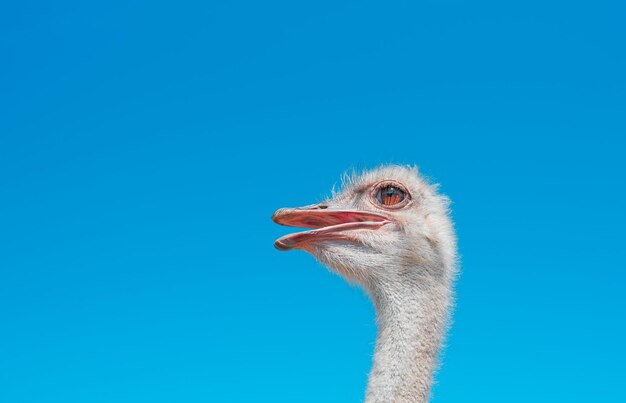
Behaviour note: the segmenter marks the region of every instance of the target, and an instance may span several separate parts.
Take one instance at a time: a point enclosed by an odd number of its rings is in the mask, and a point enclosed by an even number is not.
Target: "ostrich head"
[[[301,249],[309,252],[331,269],[350,281],[357,282],[367,290],[376,305],[378,328],[375,357],[369,381],[366,402],[427,402],[438,350],[445,332],[452,292],[451,285],[455,272],[456,241],[451,221],[448,214],[448,199],[436,192],[436,186],[430,185],[418,175],[417,169],[397,166],[386,166],[345,180],[342,190],[321,203],[297,208],[284,208],[275,212],[273,219],[278,224],[312,229],[282,237],[274,243],[279,250]]]
[[[436,193],[436,186],[430,185],[419,176],[416,167],[386,166],[360,175],[353,175],[345,180],[343,189],[321,203],[297,208],[284,208],[275,212],[273,219],[277,224],[314,229],[285,236],[275,241],[275,247],[280,250],[300,249],[309,252],[330,268],[348,280],[357,282],[370,291],[378,291],[382,288],[396,284],[417,281],[425,276],[438,277],[445,282],[451,278],[455,251],[455,241],[451,223],[448,217],[448,199]]]

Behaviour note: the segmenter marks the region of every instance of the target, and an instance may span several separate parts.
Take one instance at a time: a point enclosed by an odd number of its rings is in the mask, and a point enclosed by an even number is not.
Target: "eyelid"
[[[378,183],[374,185],[373,190],[374,192],[378,192],[386,187],[393,187],[401,191],[410,198],[412,197],[411,194],[405,186],[399,182],[392,180],[386,180]]]
[[[402,183],[392,180],[385,180],[375,184],[371,189],[369,195],[370,199],[374,204],[384,208],[391,209],[398,209],[406,206],[410,204],[412,200],[412,195],[408,190]],[[404,193],[405,197],[399,202],[391,205],[387,205],[377,200],[377,196],[380,191],[386,187],[394,187]]]

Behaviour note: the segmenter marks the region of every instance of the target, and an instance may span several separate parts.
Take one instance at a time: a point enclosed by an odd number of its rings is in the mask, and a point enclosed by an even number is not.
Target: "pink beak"
[[[313,246],[321,241],[334,240],[347,240],[352,239],[347,231],[362,229],[367,229],[371,230],[379,228],[391,222],[386,216],[368,211],[352,210],[341,210],[331,209],[323,203],[299,208],[285,208],[277,210],[272,217],[273,221],[281,225],[296,227],[313,228],[313,230],[286,235],[275,241],[274,246],[278,249],[284,251],[294,249],[299,249],[311,251]]]

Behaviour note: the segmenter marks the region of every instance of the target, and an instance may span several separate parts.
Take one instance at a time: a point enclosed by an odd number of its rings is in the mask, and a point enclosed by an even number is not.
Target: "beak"
[[[277,210],[271,219],[278,224],[292,227],[313,228],[313,230],[286,235],[275,241],[274,246],[278,249],[284,251],[294,249],[301,249],[309,251],[320,241],[335,240],[349,240],[354,238],[350,236],[349,231],[364,229],[369,230],[377,229],[389,223],[389,218],[383,215],[367,211],[356,210],[334,209],[323,203],[297,208],[285,208]]]

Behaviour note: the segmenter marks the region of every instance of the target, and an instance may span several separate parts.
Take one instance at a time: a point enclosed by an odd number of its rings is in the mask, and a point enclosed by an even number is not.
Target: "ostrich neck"
[[[427,275],[418,279],[404,279],[400,281],[381,284],[370,290],[377,312],[378,332],[373,366],[370,374],[365,403],[375,403],[398,402],[424,403],[428,401],[433,374],[437,361],[438,352],[445,332],[450,298],[450,286],[446,280]]]

